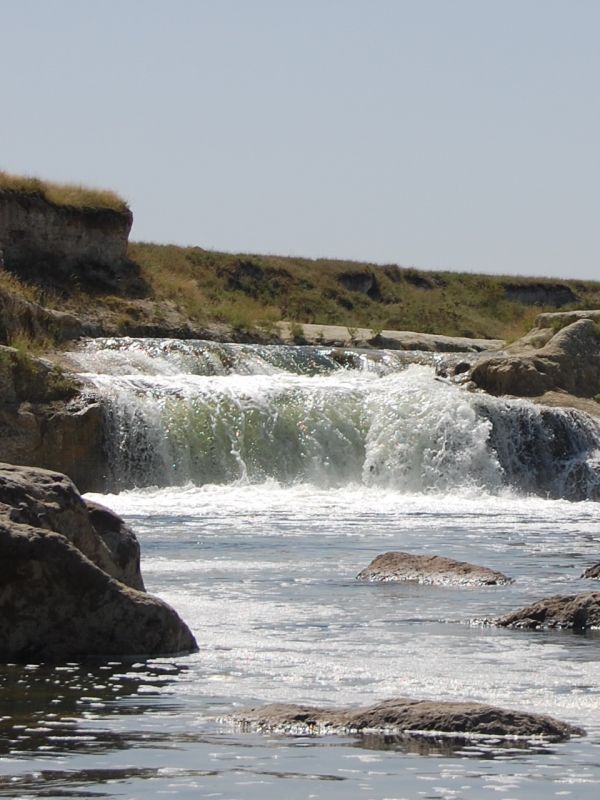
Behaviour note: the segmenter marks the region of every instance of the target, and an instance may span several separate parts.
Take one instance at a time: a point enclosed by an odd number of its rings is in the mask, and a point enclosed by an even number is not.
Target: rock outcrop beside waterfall
[[[145,593],[139,562],[139,547],[136,537],[117,515],[97,504],[85,502],[67,476],[44,470],[1,464],[0,469],[0,661],[57,661],[94,656],[161,655],[193,651],[198,648],[192,634],[173,609],[162,601]]]
[[[375,582],[414,581],[422,584],[479,586],[484,585],[501,585],[511,583],[512,579],[502,573],[483,566],[439,556],[422,555],[391,551],[378,556],[364,569],[357,575],[357,579]]]
[[[502,709],[494,706],[476,703],[422,701],[404,697],[387,700],[373,706],[355,709],[321,708],[310,706],[278,703],[240,711],[233,717],[236,723],[247,729],[296,735],[336,733],[383,733],[387,735],[422,735],[426,733],[459,737],[479,736],[512,737],[542,737],[557,741],[584,734],[582,730],[547,716]]]
[[[46,360],[26,355],[13,348],[0,346],[0,460],[21,465],[33,464],[39,467],[65,472],[85,491],[102,489],[103,483],[103,428],[104,412],[101,405],[81,395],[79,382],[73,375],[64,372]]]
[[[597,312],[573,312],[575,319],[565,315],[566,326],[555,333],[544,325],[549,322],[548,317],[556,317],[564,315],[540,315],[540,324],[523,339],[505,350],[503,354],[483,359],[471,370],[470,377],[476,385],[492,394],[543,398],[546,393],[559,391],[581,398],[592,398],[600,392],[600,329],[594,316],[584,318],[583,313],[593,315]]]

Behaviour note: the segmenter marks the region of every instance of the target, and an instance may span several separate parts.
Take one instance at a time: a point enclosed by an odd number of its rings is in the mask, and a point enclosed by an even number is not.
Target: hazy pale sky
[[[600,141],[600,2],[596,0],[100,0],[0,0],[0,169],[115,189],[129,201],[135,214],[133,238],[238,251],[349,258],[430,268],[600,279],[599,215]]]

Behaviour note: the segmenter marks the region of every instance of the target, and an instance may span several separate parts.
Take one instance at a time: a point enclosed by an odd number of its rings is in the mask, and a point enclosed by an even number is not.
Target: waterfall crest
[[[436,375],[436,368],[466,358],[457,355],[382,351],[365,352],[306,347],[298,348],[149,339],[107,339],[90,342],[83,351],[69,355],[80,367],[91,393],[101,398],[106,408],[106,444],[112,484],[119,487],[245,482],[256,483],[271,479],[284,483],[305,482],[332,488],[355,483],[413,492],[446,492],[467,487],[493,493],[507,487],[516,491],[572,499],[600,499],[600,423],[576,410],[543,408],[523,400],[506,400],[468,391]]]

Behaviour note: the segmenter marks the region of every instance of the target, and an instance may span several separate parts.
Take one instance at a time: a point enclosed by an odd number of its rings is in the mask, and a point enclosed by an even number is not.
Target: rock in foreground
[[[145,593],[139,567],[139,546],[133,532],[111,511],[82,499],[69,479],[57,472],[0,464],[0,661],[60,661],[90,657],[119,656],[156,656],[194,651],[198,647],[188,627],[168,604]]]
[[[357,575],[357,579],[379,582],[404,581],[415,581],[421,583],[447,585],[499,585],[511,583],[512,579],[501,573],[482,566],[438,556],[419,555],[402,552],[391,551],[378,556],[363,570]]]
[[[504,627],[527,629],[546,629],[555,628],[579,631],[596,628],[600,628],[600,592],[590,592],[567,596],[552,596],[525,607],[521,608],[494,620],[494,624]]]
[[[246,709],[235,715],[234,720],[240,725],[261,731],[280,731],[293,734],[306,733],[365,733],[380,732],[388,734],[421,735],[426,732],[458,737],[467,737],[471,735],[487,735],[497,737],[543,737],[554,741],[563,740],[575,735],[585,735],[582,730],[547,716],[507,710],[484,704],[474,703],[421,701],[408,698],[395,698],[369,707],[354,709],[327,709],[291,704],[272,704],[259,708]]]
[[[139,544],[132,530],[113,512],[99,505],[83,499],[70,479],[63,474],[43,469],[0,464],[0,522],[25,524],[36,528],[61,534],[97,566],[109,575],[134,589],[145,590],[140,570],[140,553]]]

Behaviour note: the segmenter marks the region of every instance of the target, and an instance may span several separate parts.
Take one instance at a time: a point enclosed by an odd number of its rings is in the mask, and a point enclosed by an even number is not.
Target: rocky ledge
[[[375,582],[412,581],[427,584],[454,585],[499,585],[511,583],[512,579],[501,573],[482,566],[438,556],[419,555],[402,552],[391,551],[378,556],[355,577],[360,580],[366,580]]]
[[[79,379],[44,359],[33,357],[10,347],[0,346],[0,385],[2,389],[0,396],[0,461],[23,465],[32,464],[44,468],[67,473],[83,491],[102,490],[105,486],[106,465],[104,459],[104,412],[102,406],[82,393]]]
[[[555,333],[552,329],[535,327],[526,337],[507,348],[504,353],[480,360],[471,371],[470,378],[476,386],[495,395],[510,395],[543,399],[545,393],[558,391],[584,398],[592,398],[600,392],[600,329],[595,318],[580,316]],[[580,314],[593,314],[596,312],[580,312]],[[545,324],[544,318],[539,324]],[[565,322],[572,318],[567,316]]]
[[[374,348],[381,349],[436,352],[468,352],[475,353],[499,350],[504,344],[504,340],[446,336],[439,334],[430,334],[411,331],[383,330],[377,333],[370,329],[358,327],[355,328],[337,325],[305,324],[281,322],[276,325],[280,341],[284,343],[298,343],[321,346]]]
[[[140,570],[138,541],[130,528],[115,514],[102,506],[84,500],[66,476],[46,470],[0,464],[0,661],[62,661],[75,658],[111,656],[153,656],[189,652],[198,649],[194,637],[175,611],[163,601],[146,594]]]
[[[494,620],[494,624],[504,627],[520,629],[570,629],[576,631],[584,631],[589,629],[600,628],[600,592],[588,592],[575,595],[548,597],[528,606],[519,609]]]
[[[369,707],[354,709],[329,709],[293,704],[272,704],[259,708],[251,708],[240,711],[233,718],[235,723],[245,728],[262,732],[281,732],[296,735],[338,733],[378,733],[410,735],[430,734],[466,738],[470,736],[519,737],[525,738],[540,737],[555,741],[564,740],[577,735],[585,735],[583,730],[546,716],[509,710],[478,703],[421,701],[409,698],[394,698]]]

